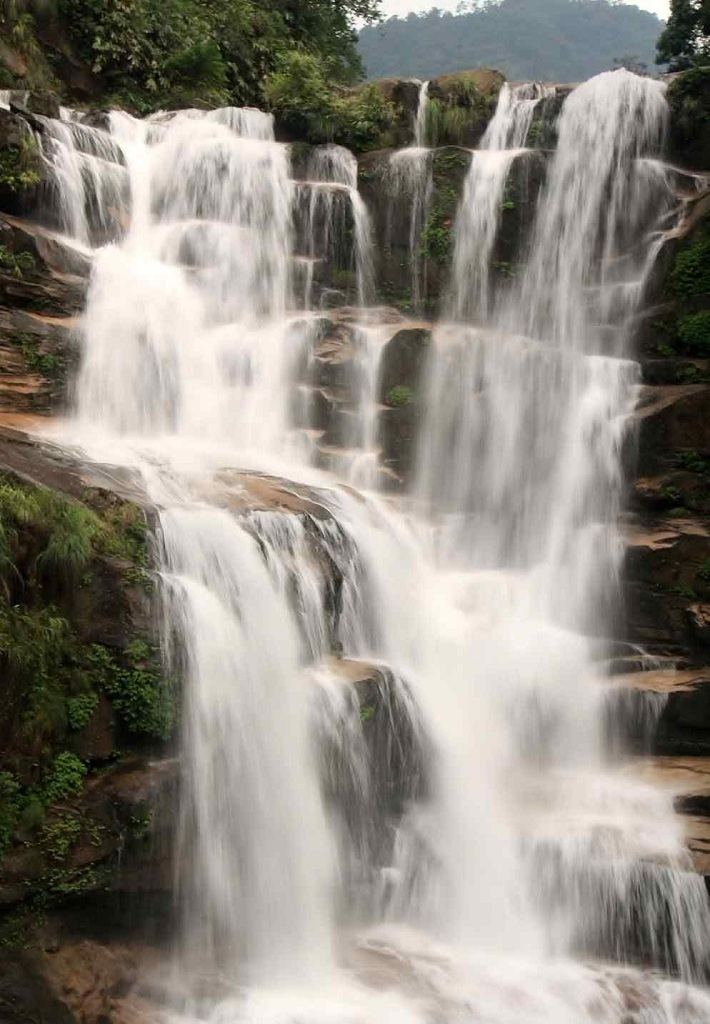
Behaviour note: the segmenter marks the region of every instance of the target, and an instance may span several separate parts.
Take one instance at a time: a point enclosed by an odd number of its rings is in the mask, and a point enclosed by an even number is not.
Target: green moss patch
[[[404,385],[396,385],[389,389],[386,396],[386,401],[388,405],[394,408],[398,408],[410,405],[414,402],[414,393],[411,387]]]
[[[433,189],[426,222],[422,233],[421,244],[421,256],[443,266],[448,265],[453,255],[455,219],[464,179],[470,160],[469,154],[462,150],[452,148],[437,153],[434,158],[432,173]]]
[[[701,295],[710,295],[710,228],[706,227],[691,241],[681,247],[675,258],[669,280],[671,290],[675,296],[686,299]]]
[[[0,148],[0,189],[14,193],[21,193],[34,188],[41,183],[40,160],[37,144],[32,137],[28,134],[17,143],[5,146]]]

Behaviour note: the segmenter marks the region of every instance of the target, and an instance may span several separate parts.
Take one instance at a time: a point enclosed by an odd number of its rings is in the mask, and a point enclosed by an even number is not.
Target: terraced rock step
[[[657,757],[643,759],[634,763],[629,770],[637,777],[672,794],[675,808],[682,818],[687,843],[695,870],[706,877],[710,877],[710,757]]]
[[[674,756],[710,756],[710,668],[689,668],[677,669],[665,667],[616,675],[609,693],[610,715],[621,714],[625,720],[623,726],[632,742],[638,747],[650,748],[654,754]]]

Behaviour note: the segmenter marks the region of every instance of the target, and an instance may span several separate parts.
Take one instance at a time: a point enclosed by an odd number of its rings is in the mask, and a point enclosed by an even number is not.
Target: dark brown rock
[[[77,1024],[77,1019],[63,1002],[57,998],[43,974],[38,955],[25,952],[13,952],[5,950],[0,958],[0,1018],[4,1024]]]
[[[644,388],[635,416],[639,426],[639,470],[642,475],[654,475],[654,471],[665,465],[663,460],[678,449],[710,449],[710,384],[688,384]]]

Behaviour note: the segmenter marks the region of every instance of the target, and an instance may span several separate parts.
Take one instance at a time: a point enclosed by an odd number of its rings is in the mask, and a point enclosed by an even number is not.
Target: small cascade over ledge
[[[272,117],[258,110],[177,111],[140,120],[115,110],[104,129],[50,118],[43,138],[63,231],[91,252],[93,271],[83,320],[75,407],[59,438],[96,460],[134,471],[154,507],[162,650],[166,671],[182,685],[179,826],[175,852],[179,936],[164,973],[151,983],[157,1018],[176,1024],[360,1024],[469,1024],[699,1024],[710,1017],[710,910],[703,880],[692,872],[671,796],[636,776],[607,736],[606,641],[618,611],[624,466],[639,381],[631,340],[647,280],[676,207],[661,155],[667,113],[664,84],[617,70],[575,88],[560,107],[557,149],[533,155],[543,169],[511,273],[503,285],[493,274],[512,167],[529,159],[534,121],[551,90],[536,83],[503,87],[478,149],[453,153],[468,164],[455,218],[450,281],[435,328],[379,305],[376,238],[353,154],[334,143],[310,148],[305,159],[275,137]],[[421,84],[412,144],[390,155],[380,186],[409,203],[410,311],[420,317],[428,286],[421,242],[429,223],[434,151],[425,147],[428,83]],[[383,419],[394,412],[414,451],[410,484],[395,492],[383,456]],[[406,359],[423,366],[416,395],[396,378]]]

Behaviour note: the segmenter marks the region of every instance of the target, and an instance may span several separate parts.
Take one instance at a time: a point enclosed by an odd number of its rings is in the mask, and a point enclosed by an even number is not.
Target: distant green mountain
[[[602,0],[490,0],[469,13],[455,15],[435,9],[423,14],[390,19],[378,26],[365,27],[360,33],[359,45],[369,78],[398,76],[428,78],[444,73],[476,67],[496,67],[512,80],[579,81],[612,67],[615,60],[632,58],[654,70],[655,45],[664,23],[654,15],[627,4]]]

